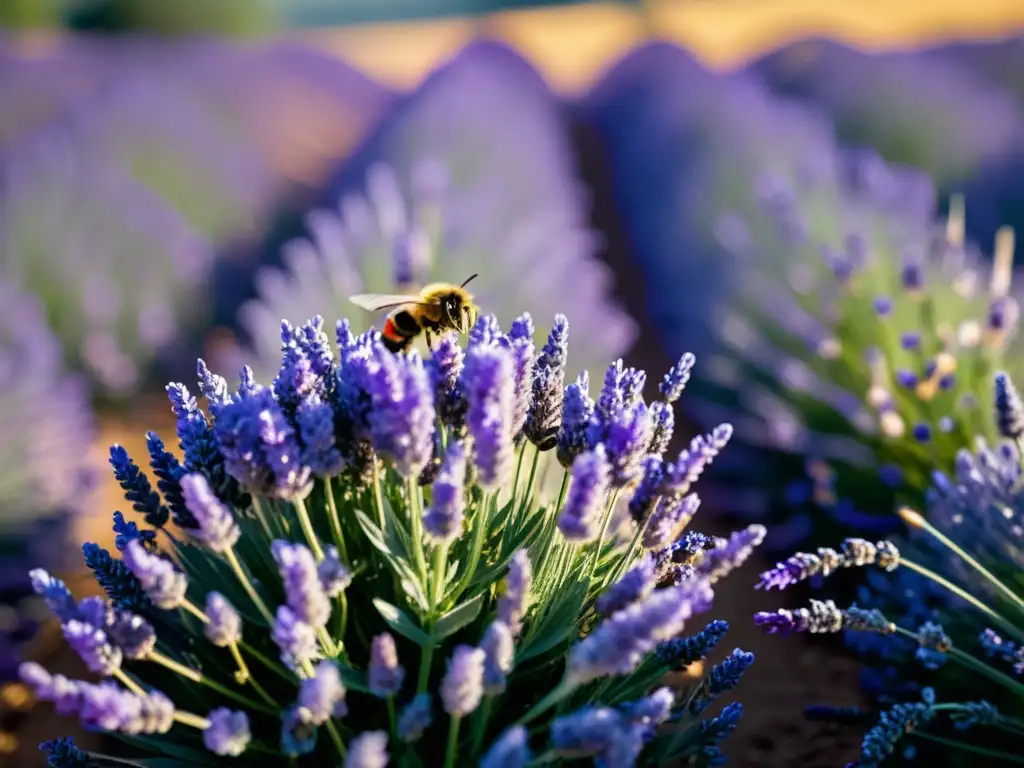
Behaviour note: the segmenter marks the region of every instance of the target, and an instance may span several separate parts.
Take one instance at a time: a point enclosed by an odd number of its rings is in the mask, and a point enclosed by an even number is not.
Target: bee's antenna
[[[460,287],[464,288],[467,285],[478,276],[478,273],[474,273],[464,280]]]

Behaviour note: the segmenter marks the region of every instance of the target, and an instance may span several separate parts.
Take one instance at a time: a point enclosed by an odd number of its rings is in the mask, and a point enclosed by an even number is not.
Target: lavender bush
[[[0,685],[15,678],[18,653],[23,642],[32,636],[41,611],[27,579],[27,566],[57,567],[70,539],[69,528],[91,483],[91,473],[84,455],[94,435],[85,387],[63,369],[60,346],[46,325],[39,299],[20,292],[8,282],[0,279],[0,449],[0,605],[5,619],[0,623]],[[55,472],[53,462],[67,469]]]
[[[906,506],[899,511],[908,534],[874,543],[862,538],[847,538],[838,549],[825,548],[793,555],[762,575],[759,587],[782,589],[813,578],[824,578],[845,569],[873,567],[874,576],[860,603],[841,610],[832,600],[812,600],[808,608],[761,613],[754,619],[769,632],[848,633],[854,645],[885,649],[876,657],[876,672],[888,680],[886,708],[865,736],[859,766],[871,768],[894,756],[909,756],[917,748],[903,739],[940,748],[944,765],[976,764],[979,759],[1019,762],[1024,732],[1024,687],[1019,680],[1024,672],[1024,596],[1019,573],[1024,511],[1024,473],[1021,462],[1021,440],[1024,435],[1024,405],[1010,378],[1001,372],[994,377],[995,425],[1002,440],[996,445],[980,437],[957,453],[954,472],[936,469],[927,496],[927,518]],[[866,713],[817,707],[814,715],[849,722],[871,717]],[[943,701],[935,689],[948,693]]]
[[[333,181],[327,207],[314,209],[306,217],[306,233],[284,245],[281,268],[269,267],[257,277],[257,297],[240,310],[240,325],[250,347],[235,357],[250,362],[258,372],[273,375],[279,341],[279,318],[303,319],[311,306],[348,306],[348,297],[361,292],[408,293],[431,281],[460,282],[474,272],[481,274],[472,287],[479,303],[508,324],[524,306],[539,317],[553,314],[556,306],[571,315],[580,333],[575,334],[571,375],[624,353],[635,337],[635,326],[611,296],[611,274],[595,257],[598,241],[587,229],[586,197],[580,185],[557,102],[539,76],[517,53],[494,43],[472,45],[427,78],[425,84],[403,101]],[[353,320],[353,330],[360,331],[383,318],[360,312]]]
[[[65,585],[41,570],[31,572],[35,588],[62,621],[68,642],[104,683],[70,680],[32,664],[21,665],[21,679],[41,697],[90,726],[116,733],[137,752],[207,766],[228,755],[249,766],[287,758],[312,766],[342,760],[349,767],[424,764],[510,766],[591,758],[604,765],[662,765],[678,759],[702,765],[720,761],[719,746],[741,716],[739,704],[702,719],[711,703],[735,685],[754,657],[737,649],[695,685],[663,688],[665,675],[704,658],[728,628],[717,620],[690,637],[679,637],[693,615],[710,610],[714,584],[744,561],[765,535],[755,524],[723,540],[684,530],[700,504],[691,486],[730,438],[728,424],[695,439],[672,460],[663,455],[672,433],[673,409],[695,362],[687,355],[663,378],[656,401],[644,401],[645,373],[615,362],[594,399],[585,374],[565,386],[569,324],[557,315],[546,343],[537,351],[530,315],[521,315],[504,334],[493,315],[479,319],[464,350],[452,335],[442,338],[432,358],[386,352],[376,330],[354,335],[347,320],[336,326],[337,357],[318,317],[298,328],[283,324],[283,360],[271,387],[258,384],[244,367],[236,392],[199,362],[199,391],[208,401],[208,417],[184,384],[168,386],[182,455],[180,459],[152,432],[148,438],[153,481],[118,445],[110,449],[113,470],[141,521],[114,515],[120,559],[89,542],[83,553],[107,596],[76,601]],[[538,493],[538,456],[553,452],[562,466],[558,495]],[[66,739],[44,745],[54,759],[78,754]]]

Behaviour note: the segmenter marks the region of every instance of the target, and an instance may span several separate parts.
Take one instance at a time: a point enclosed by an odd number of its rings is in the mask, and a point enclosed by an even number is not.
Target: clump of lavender
[[[558,103],[537,72],[516,53],[496,43],[476,43],[431,74],[370,137],[365,147],[340,169],[323,204],[307,213],[302,233],[282,245],[279,267],[267,267],[256,276],[256,298],[243,306],[237,318],[248,349],[235,353],[260,375],[273,376],[276,364],[281,317],[297,321],[309,315],[309,307],[347,307],[349,296],[361,293],[416,293],[426,283],[440,281],[458,284],[475,272],[481,275],[469,286],[479,304],[507,325],[523,310],[548,319],[559,310],[574,318],[577,329],[568,381],[585,367],[598,368],[628,350],[636,335],[635,325],[611,294],[611,273],[595,256],[600,244],[588,225],[588,211]],[[384,313],[371,314],[352,309],[352,332],[381,327]],[[540,325],[536,331],[545,335],[550,328]]]
[[[898,514],[909,530],[897,540],[846,539],[838,549],[825,548],[794,554],[761,576],[760,588],[782,588],[847,569],[866,568],[879,575],[862,594],[861,604],[842,608],[831,600],[811,600],[809,607],[756,614],[755,621],[770,632],[850,633],[853,647],[865,650],[887,687],[879,691],[884,712],[864,738],[860,766],[871,768],[902,750],[904,737],[926,746],[938,736],[950,766],[976,760],[980,744],[989,759],[1020,755],[1024,720],[1024,645],[1024,597],[1018,572],[1024,528],[1024,481],[1018,420],[1024,412],[1010,379],[1001,373],[996,378],[996,422],[1004,440],[994,447],[978,437],[973,451],[963,447],[957,454],[954,473],[935,471],[927,495],[927,517],[905,506]],[[937,703],[934,691],[921,682],[947,692],[948,703]],[[922,700],[894,704],[915,691]],[[855,638],[867,635],[878,639],[867,645]],[[885,644],[888,652],[876,653]]]
[[[694,361],[688,356],[665,377],[658,400],[645,402],[642,372],[612,364],[586,425],[562,421],[581,412],[554,385],[566,365],[568,322],[561,316],[523,381],[509,375],[521,345],[534,343],[531,318],[523,314],[505,335],[494,316],[481,317],[464,351],[449,335],[436,352],[466,361],[438,387],[433,360],[386,351],[376,330],[353,335],[344,321],[337,325],[340,354],[335,357],[319,316],[297,328],[284,324],[281,367],[269,387],[243,369],[236,389],[199,362],[197,391],[207,408],[181,383],[167,387],[177,422],[180,456],[150,434],[148,459],[155,481],[117,445],[110,460],[139,521],[116,515],[120,559],[90,543],[83,550],[106,596],[79,600],[43,569],[32,571],[33,587],[60,620],[69,644],[104,682],[96,684],[49,674],[37,665],[22,665],[20,678],[43,700],[152,754],[208,762],[210,752],[253,766],[290,759],[301,765],[381,766],[426,754],[447,766],[524,766],[535,755],[557,765],[588,756],[613,765],[657,765],[704,756],[714,758],[740,711],[702,719],[705,708],[735,686],[754,657],[737,649],[688,692],[659,687],[667,673],[706,657],[728,628],[718,621],[689,638],[682,636],[692,617],[711,609],[715,583],[746,559],[765,533],[754,525],[725,540],[684,531],[696,508],[692,485],[728,439],[727,424],[672,457],[650,447],[649,413],[673,408]],[[553,451],[562,428],[583,429],[577,460],[561,470],[558,494],[545,494],[538,475],[539,457]],[[532,415],[543,414],[546,429],[517,434]],[[642,485],[645,501],[624,513]]]
[[[21,292],[4,279],[0,279],[0,422],[3,426],[0,446],[0,600],[8,611],[0,627],[0,685],[16,676],[17,653],[23,642],[32,636],[40,613],[26,572],[33,566],[57,567],[62,561],[69,541],[67,529],[77,515],[94,476],[84,449],[93,439],[92,416],[83,382],[65,372],[59,343],[47,326],[41,302],[34,296]]]
[[[831,41],[806,41],[785,47],[752,64],[751,69],[766,80],[775,92],[808,101],[825,111],[835,124],[838,136],[845,145],[871,147],[889,161],[910,164],[926,171],[945,190],[970,178],[986,160],[1005,157],[1015,145],[1024,114],[1011,93],[988,81],[954,58],[927,51],[889,53],[861,52]]]

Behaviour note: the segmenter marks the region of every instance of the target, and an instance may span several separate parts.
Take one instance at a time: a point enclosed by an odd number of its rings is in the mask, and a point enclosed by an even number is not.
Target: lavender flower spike
[[[514,459],[512,424],[514,401],[513,361],[509,352],[499,347],[478,345],[469,349],[466,356],[463,374],[463,383],[468,406],[466,419],[469,431],[474,441],[475,465],[477,469],[477,482],[484,490],[494,491],[503,485],[511,472]]]
[[[337,546],[329,545],[324,548],[324,558],[317,566],[318,575],[321,586],[328,597],[336,597],[347,589],[352,579],[352,574],[341,561]]]
[[[506,677],[511,670],[514,661],[515,651],[514,642],[511,631],[505,623],[499,620],[494,620],[488,627],[480,644],[480,648],[485,652],[486,656],[484,668],[484,693],[488,695],[497,695],[504,692],[506,685]]]
[[[345,700],[346,690],[337,666],[334,662],[325,660],[316,665],[314,676],[301,681],[298,699],[299,712],[304,721],[320,726],[332,718],[344,716],[347,712]]]
[[[272,632],[272,639],[280,650],[282,661],[293,668],[299,667],[317,658],[318,652],[316,634],[316,629],[297,618],[288,606],[279,606]]]
[[[387,698],[396,694],[400,691],[405,675],[405,671],[398,661],[397,649],[393,637],[387,632],[374,637],[371,646],[371,656],[369,666],[369,687],[372,694],[380,698]]]
[[[121,611],[107,627],[105,631],[113,642],[127,658],[135,660],[145,658],[155,647],[157,638],[155,630],[151,624],[140,616],[128,611]]]
[[[237,611],[225,597],[217,592],[209,592],[206,599],[205,612],[210,620],[204,628],[205,637],[215,646],[224,647],[237,643],[242,639],[242,620]]]
[[[679,399],[690,377],[692,369],[695,363],[695,356],[688,352],[683,354],[674,366],[667,372],[659,386],[659,390],[667,403],[672,403]]]
[[[498,602],[497,611],[498,618],[509,627],[514,637],[518,637],[522,629],[522,621],[529,607],[532,585],[532,566],[528,553],[524,548],[515,552],[511,559],[508,574],[505,585],[505,593]]]
[[[149,553],[137,539],[129,542],[123,554],[123,561],[136,578],[154,605],[165,610],[172,610],[179,607],[184,601],[188,583],[186,575],[180,571],[168,560],[158,555]]]
[[[635,670],[645,655],[661,642],[672,639],[681,631],[685,623],[693,614],[707,609],[710,605],[712,594],[709,586],[705,580],[691,580],[677,587],[659,590],[643,601],[614,614],[603,622],[589,635],[571,649],[567,674],[570,680],[578,684],[584,684],[604,676],[628,674]]]
[[[478,768],[524,768],[531,761],[531,755],[528,744],[528,735],[526,729],[522,726],[516,725],[504,732],[483,757]]]
[[[484,650],[464,645],[460,645],[455,648],[449,662],[447,671],[441,683],[440,693],[444,709],[453,717],[462,717],[474,711],[479,705],[484,693],[484,670],[486,655]]]
[[[389,755],[387,751],[388,735],[382,731],[363,732],[349,743],[348,756],[345,763],[345,768],[386,768],[389,761]]]
[[[755,548],[762,543],[767,532],[765,526],[753,524],[742,530],[732,533],[727,541],[717,543],[715,548],[705,551],[701,560],[696,566],[696,575],[708,579],[712,585],[735,569],[741,566],[750,556]]]
[[[78,616],[78,611],[75,599],[63,581],[50,575],[47,571],[37,568],[29,572],[30,581],[34,592],[42,598],[50,610],[63,622],[67,621]]]
[[[112,644],[106,633],[100,628],[73,619],[63,626],[65,639],[91,671],[101,675],[108,676],[120,669],[123,658],[121,650]]]
[[[558,519],[558,527],[567,540],[578,542],[590,542],[598,537],[607,499],[610,477],[610,469],[603,445],[597,444],[595,448],[578,456],[572,466],[570,484],[566,500]]]
[[[818,574],[826,577],[839,568],[861,567],[874,564],[887,571],[894,571],[900,565],[900,551],[891,541],[880,541],[874,544],[866,540],[858,538],[848,538],[843,541],[839,552],[831,548],[819,548],[816,554],[799,552],[761,574],[757,589],[784,588],[806,580]]]
[[[205,476],[197,472],[183,477],[180,482],[183,498],[186,506],[198,523],[198,528],[189,529],[190,534],[204,542],[211,551],[220,554],[234,546],[241,534],[240,530],[227,506],[216,497]]]
[[[541,450],[549,450],[556,445],[563,403],[563,392],[568,345],[569,326],[567,318],[561,314],[556,314],[548,339],[537,358],[534,368],[532,402],[523,431],[527,438]]]
[[[282,577],[288,606],[297,618],[315,629],[319,629],[325,626],[331,615],[331,604],[320,582],[316,560],[311,551],[305,546],[276,539],[271,546],[272,553]]]
[[[424,693],[416,695],[400,714],[397,725],[397,730],[399,738],[408,743],[417,741],[432,721],[432,702],[430,694]]]
[[[461,442],[455,440],[449,444],[441,469],[433,483],[432,504],[425,514],[423,521],[425,530],[430,538],[439,542],[451,542],[461,534],[465,506],[464,491],[466,464],[465,448]]]
[[[657,582],[657,573],[654,559],[649,554],[645,554],[642,559],[599,597],[596,604],[597,611],[606,617],[631,605],[648,596],[653,590]]]
[[[373,404],[368,417],[373,444],[377,451],[390,460],[401,475],[406,478],[418,476],[432,458],[434,428],[436,417],[431,381],[421,358],[416,354],[398,356],[379,350],[377,364],[371,372],[367,386]]]
[[[1011,378],[1007,374],[999,372],[995,376],[995,405],[997,426],[1001,435],[1008,438],[1016,440],[1024,436],[1024,404]]]
[[[251,738],[251,733],[248,719],[245,713],[240,711],[232,711],[222,707],[211,711],[207,717],[209,724],[203,733],[203,743],[208,750],[222,756],[237,757],[244,752]]]
[[[679,500],[663,498],[650,518],[643,537],[643,546],[648,549],[657,550],[663,549],[671,544],[681,529],[685,527],[695,514],[700,505],[700,500],[696,493],[692,493]]]

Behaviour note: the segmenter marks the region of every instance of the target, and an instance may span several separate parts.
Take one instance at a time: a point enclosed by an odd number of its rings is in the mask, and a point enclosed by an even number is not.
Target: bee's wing
[[[378,311],[405,305],[420,303],[417,296],[413,295],[381,294],[360,294],[349,297],[349,300],[356,305],[368,311]]]

